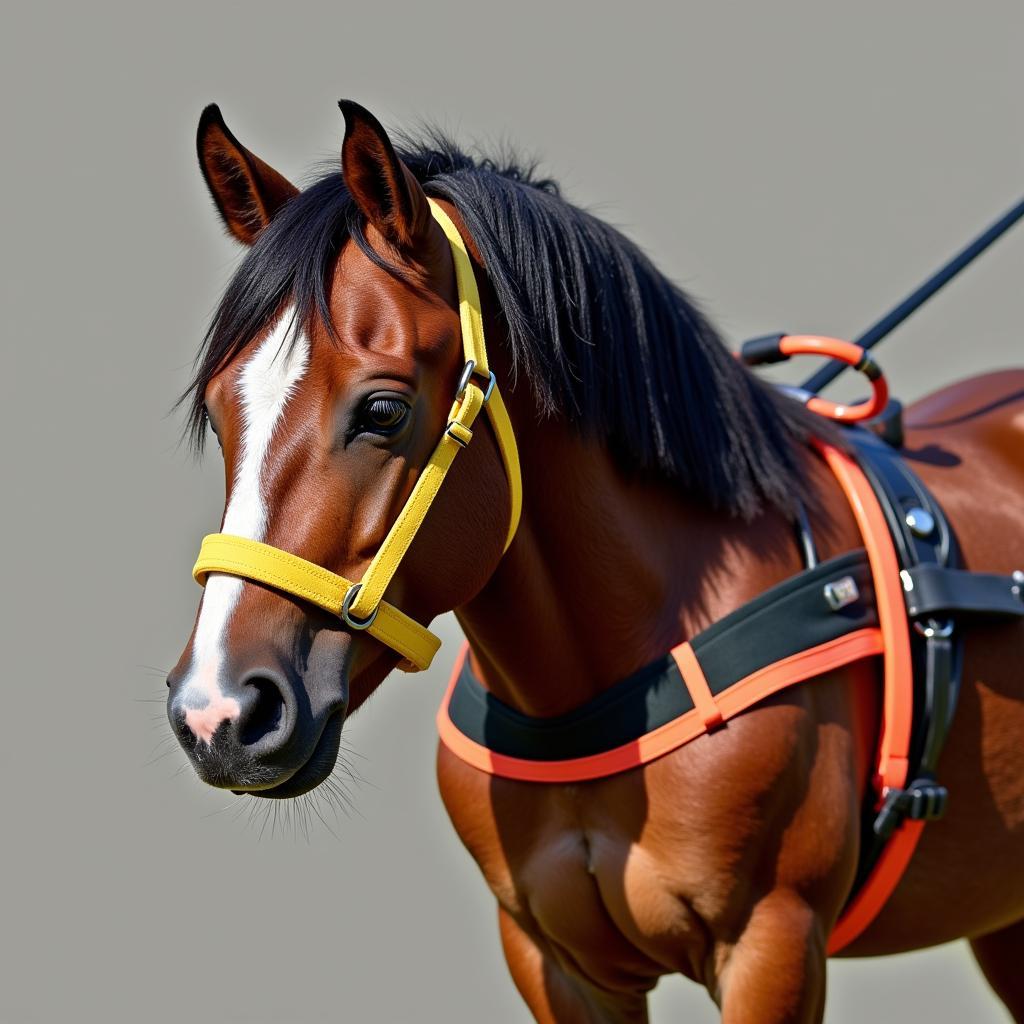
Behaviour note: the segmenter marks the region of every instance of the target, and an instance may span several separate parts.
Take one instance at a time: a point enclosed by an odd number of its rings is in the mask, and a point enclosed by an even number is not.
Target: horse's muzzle
[[[226,687],[221,682],[214,693],[196,694],[186,680],[169,676],[168,719],[201,780],[214,787],[270,795],[295,795],[287,784],[328,758],[320,748],[332,737],[325,734],[339,732],[344,709],[336,705],[314,722],[309,712],[303,713],[296,693],[302,691],[278,668],[263,666],[249,670],[238,682]],[[318,777],[303,784],[299,792],[318,784],[322,772],[308,772]],[[339,727],[327,729],[328,723],[337,718]],[[338,739],[332,739],[335,754]]]

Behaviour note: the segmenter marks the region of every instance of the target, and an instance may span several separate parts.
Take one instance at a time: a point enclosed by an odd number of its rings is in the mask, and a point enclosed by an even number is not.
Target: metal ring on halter
[[[486,387],[484,390],[483,404],[487,404],[496,385],[496,378],[494,372],[490,370],[489,375],[489,379]]]
[[[463,396],[475,369],[475,360],[469,359],[465,364],[460,377],[456,390],[455,399],[460,400]]]
[[[380,609],[379,605],[373,609],[372,613],[366,618],[361,620],[353,618],[349,611],[361,588],[362,583],[355,583],[346,593],[339,615],[348,627],[358,631],[368,629],[374,622]]]
[[[475,373],[475,360],[469,359],[466,363],[460,376],[455,395],[456,401],[461,400],[468,385]],[[486,405],[496,385],[496,377],[492,370],[488,375],[488,382],[484,391],[483,403]]]

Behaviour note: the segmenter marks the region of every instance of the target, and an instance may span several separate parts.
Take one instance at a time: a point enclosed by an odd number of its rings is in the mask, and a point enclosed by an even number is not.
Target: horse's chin
[[[345,713],[344,709],[339,709],[328,718],[311,755],[301,767],[280,783],[253,789],[232,789],[236,795],[248,795],[274,799],[288,799],[298,797],[314,789],[328,778],[333,770],[337,759]]]

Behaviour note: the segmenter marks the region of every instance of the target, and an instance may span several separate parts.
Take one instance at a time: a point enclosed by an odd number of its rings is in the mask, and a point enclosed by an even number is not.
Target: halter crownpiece
[[[365,631],[400,654],[405,671],[426,670],[440,645],[439,637],[382,599],[424,520],[458,453],[472,441],[474,421],[485,408],[497,441],[509,485],[510,517],[504,550],[510,546],[520,521],[522,489],[518,452],[510,419],[488,362],[479,294],[470,258],[459,231],[445,211],[430,198],[431,213],[449,240],[455,268],[465,363],[444,433],[418,478],[407,501],[360,581],[354,582],[291,553],[252,539],[217,533],[204,538],[192,575],[203,586],[210,573],[223,573],[253,580],[300,598],[339,616],[350,629]]]

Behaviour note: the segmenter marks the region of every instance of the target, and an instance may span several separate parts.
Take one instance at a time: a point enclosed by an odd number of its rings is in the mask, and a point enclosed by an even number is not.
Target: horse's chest
[[[683,892],[686,887],[677,870],[641,841],[615,833],[564,824],[551,826],[558,840],[533,846],[521,861],[508,865],[514,911],[542,941],[563,952],[593,978],[608,985],[628,975],[656,977],[667,970],[698,974],[706,952],[706,931]]]
[[[539,787],[493,779],[487,780],[442,756],[439,763],[442,793],[455,826],[500,903],[549,955],[566,967],[610,988],[650,981],[668,971],[698,974],[706,956],[706,930],[685,896],[692,883],[685,858],[643,836],[644,806],[642,787],[635,793],[598,793],[590,786],[583,795],[576,787]]]

